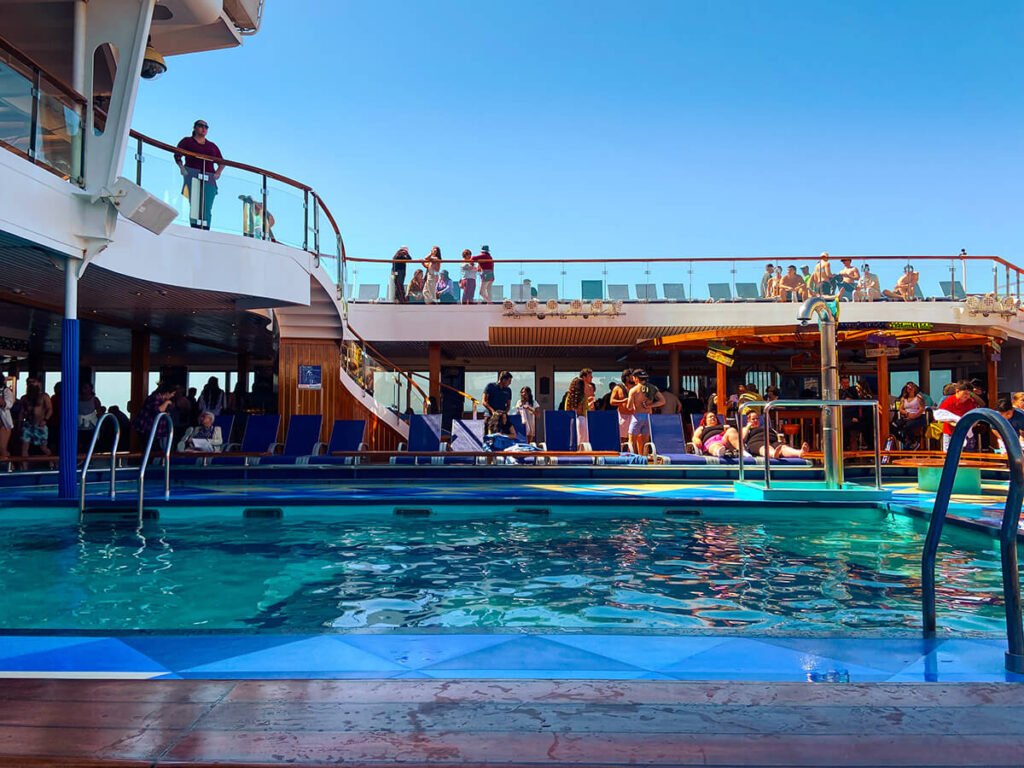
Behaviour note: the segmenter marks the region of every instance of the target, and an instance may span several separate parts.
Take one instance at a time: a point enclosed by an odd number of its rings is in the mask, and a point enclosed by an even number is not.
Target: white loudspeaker
[[[161,201],[141,187],[123,177],[118,177],[108,198],[123,216],[156,234],[160,234],[177,218],[177,209]]]

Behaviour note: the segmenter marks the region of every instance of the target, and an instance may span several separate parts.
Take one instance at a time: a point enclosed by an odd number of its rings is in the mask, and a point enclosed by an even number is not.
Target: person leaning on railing
[[[190,224],[193,228],[209,230],[211,225],[213,202],[217,193],[217,183],[224,166],[216,161],[175,153],[174,160],[179,167],[184,180],[182,195],[190,202]],[[216,144],[207,139],[208,124],[202,120],[197,120],[194,125],[192,134],[178,142],[177,147],[192,153],[204,155],[222,160],[222,155]]]

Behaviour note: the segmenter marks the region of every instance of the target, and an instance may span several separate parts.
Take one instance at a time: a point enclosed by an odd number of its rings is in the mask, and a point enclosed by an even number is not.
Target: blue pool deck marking
[[[874,638],[697,636],[612,634],[374,633],[370,634],[272,635],[214,634],[196,636],[129,634],[107,637],[19,635],[0,636],[0,677],[37,677],[115,679],[510,679],[695,680],[843,682],[1024,682],[1024,677],[1003,671],[1003,638],[958,638],[931,640],[909,637]]]

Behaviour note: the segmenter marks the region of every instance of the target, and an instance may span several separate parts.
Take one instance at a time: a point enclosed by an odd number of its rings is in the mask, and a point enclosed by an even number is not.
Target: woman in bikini
[[[692,443],[702,454],[718,457],[726,456],[730,454],[737,455],[738,437],[736,431],[733,427],[722,424],[717,413],[709,410],[702,419],[699,426],[694,430]]]
[[[780,441],[780,434],[774,433],[770,436],[766,435],[765,428],[761,422],[759,413],[752,412],[747,415],[746,425],[743,429],[743,441],[745,450],[752,455],[768,458],[802,458],[805,452],[809,450],[809,445],[805,441],[799,450]]]

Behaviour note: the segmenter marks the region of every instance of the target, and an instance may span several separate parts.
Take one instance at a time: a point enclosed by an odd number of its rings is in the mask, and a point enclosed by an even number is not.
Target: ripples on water
[[[308,631],[373,627],[430,628],[564,627],[651,629],[742,628],[785,630],[864,630],[919,627],[921,523],[905,518],[859,513],[847,519],[780,517],[757,522],[749,515],[733,519],[638,517],[462,520],[442,517],[380,521],[276,520],[147,523],[143,533],[95,525],[85,529],[43,523],[0,528],[0,626],[10,628],[86,629],[229,629]],[[993,541],[953,536],[939,550],[940,624],[947,629],[999,631],[1003,625],[998,557]]]

